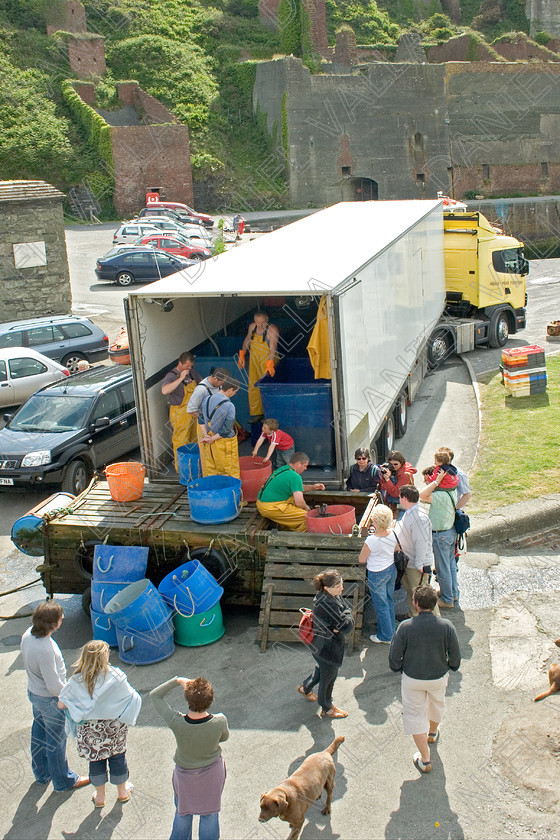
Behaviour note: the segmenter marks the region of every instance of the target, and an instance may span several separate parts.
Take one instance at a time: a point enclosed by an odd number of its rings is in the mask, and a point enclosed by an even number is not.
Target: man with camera
[[[417,612],[413,599],[413,592],[422,582],[429,583],[434,561],[432,542],[432,528],[429,516],[419,507],[419,490],[412,485],[405,485],[400,488],[399,495],[399,502],[401,507],[405,512],[402,518],[396,523],[395,532],[403,551],[408,558],[408,564],[403,575],[401,582],[407,594],[408,609],[411,616],[415,616]],[[434,614],[439,616],[439,608],[436,603]]]

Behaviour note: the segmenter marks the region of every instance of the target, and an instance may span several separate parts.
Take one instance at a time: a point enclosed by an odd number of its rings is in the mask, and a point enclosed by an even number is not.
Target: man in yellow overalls
[[[197,384],[201,381],[201,377],[193,370],[195,356],[189,352],[184,352],[179,357],[177,364],[163,379],[161,387],[161,393],[168,398],[169,406],[169,417],[172,428],[172,442],[176,472],[178,472],[177,451],[178,447],[197,441],[196,418],[187,412],[187,404]]]
[[[203,435],[199,444],[201,451],[204,447],[204,455],[201,459],[203,476],[218,475],[223,475],[240,478],[240,470],[237,432],[235,426],[235,406],[230,400],[239,389],[239,383],[231,379],[226,379],[221,386],[220,390],[205,399],[201,406],[198,417],[198,423],[202,426]]]
[[[239,352],[238,365],[240,369],[245,368],[245,358],[248,351],[249,355],[248,388],[248,395],[250,418],[250,423],[256,423],[263,419],[264,413],[260,390],[255,383],[267,373],[273,377],[275,373],[275,365],[278,359],[277,348],[279,336],[279,329],[274,325],[269,323],[267,314],[262,311],[257,311],[245,337],[242,348]]]
[[[307,504],[303,494],[305,490],[324,490],[325,486],[320,483],[305,486],[301,477],[309,463],[309,458],[304,452],[296,452],[290,460],[290,464],[282,466],[274,472],[264,485],[259,492],[256,505],[262,516],[272,520],[290,530],[299,531],[306,531],[306,512],[311,509]]]

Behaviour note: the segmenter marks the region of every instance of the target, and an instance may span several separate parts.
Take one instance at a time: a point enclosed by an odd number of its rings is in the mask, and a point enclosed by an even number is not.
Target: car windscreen
[[[31,397],[20,409],[7,426],[13,431],[32,432],[65,432],[77,430],[83,427],[93,402],[93,397],[79,397],[60,394],[49,396],[42,394],[36,394]]]

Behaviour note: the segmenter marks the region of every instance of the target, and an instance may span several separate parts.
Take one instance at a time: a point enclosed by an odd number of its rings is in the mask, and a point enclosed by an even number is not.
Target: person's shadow
[[[451,810],[448,799],[444,769],[436,750],[432,748],[431,753],[432,772],[413,780],[405,780],[401,787],[401,796],[398,809],[393,811],[385,830],[385,840],[425,840],[425,838],[441,837],[447,840],[464,840],[465,836],[457,814]]]

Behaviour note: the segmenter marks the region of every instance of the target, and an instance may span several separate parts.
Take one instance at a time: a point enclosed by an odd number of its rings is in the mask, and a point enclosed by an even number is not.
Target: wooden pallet
[[[268,642],[300,642],[297,631],[301,615],[299,611],[302,607],[312,608],[314,593],[311,581],[318,573],[334,567],[341,571],[344,581],[344,595],[351,603],[355,626],[348,639],[349,653],[361,635],[365,589],[365,565],[358,565],[358,556],[363,545],[363,539],[359,537],[322,535],[298,532],[270,532],[264,570],[263,590],[257,638],[261,643],[261,652],[265,652]]]

